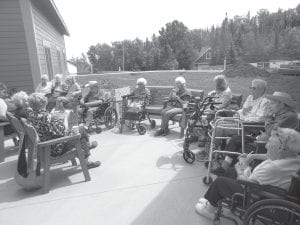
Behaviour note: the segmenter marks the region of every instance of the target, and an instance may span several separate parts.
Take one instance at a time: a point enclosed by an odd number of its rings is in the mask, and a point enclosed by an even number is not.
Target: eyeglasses
[[[252,86],[248,88],[251,90],[256,90],[258,88],[256,87],[252,87]]]

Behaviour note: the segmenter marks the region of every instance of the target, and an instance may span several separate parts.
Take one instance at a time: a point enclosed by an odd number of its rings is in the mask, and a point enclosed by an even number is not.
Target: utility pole
[[[117,46],[115,45],[121,45],[122,43],[122,69],[124,73],[125,69],[125,50],[124,41],[120,42],[119,41],[117,42],[112,42],[112,46],[113,45]]]

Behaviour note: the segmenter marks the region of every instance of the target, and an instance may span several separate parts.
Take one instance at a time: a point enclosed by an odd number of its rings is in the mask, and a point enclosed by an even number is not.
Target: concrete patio
[[[194,206],[199,197],[203,196],[207,188],[202,182],[202,177],[207,173],[203,163],[186,164],[182,157],[182,139],[178,139],[179,128],[173,127],[170,136],[153,138],[153,132],[149,128],[145,135],[141,136],[135,131],[125,129],[123,134],[120,134],[117,128],[94,135],[90,139],[98,141],[99,146],[93,150],[91,159],[102,161],[101,167],[89,170],[92,180],[88,182],[83,182],[83,175],[78,167],[72,167],[70,162],[53,169],[51,175],[51,184],[50,193],[43,195],[41,191],[27,192],[21,189],[15,182],[13,178],[16,169],[17,157],[16,152],[8,152],[4,163],[0,163],[0,225],[81,225],[85,224],[94,225],[199,225],[213,224],[212,222],[198,215],[194,210]],[[230,224],[225,220],[221,224]]]

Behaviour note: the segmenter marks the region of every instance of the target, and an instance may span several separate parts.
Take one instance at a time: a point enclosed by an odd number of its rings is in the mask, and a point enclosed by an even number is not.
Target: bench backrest
[[[162,105],[166,99],[169,95],[174,86],[147,86],[147,87],[150,91],[150,96],[151,94],[150,101],[150,105]],[[200,97],[200,100],[202,100],[204,95],[204,91],[203,90],[193,89],[188,89],[191,91],[192,95],[192,102],[195,97]]]

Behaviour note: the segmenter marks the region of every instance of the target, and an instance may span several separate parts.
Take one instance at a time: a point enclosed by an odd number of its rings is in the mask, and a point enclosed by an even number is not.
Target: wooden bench
[[[168,97],[171,91],[174,87],[175,86],[147,86],[147,87],[150,91],[151,96],[149,105],[146,108],[147,113],[149,113],[149,115],[161,116],[161,111],[163,110],[165,102],[168,100]],[[180,128],[180,137],[181,139],[184,135],[184,131],[186,127],[186,125],[187,117],[185,109],[182,114],[178,114],[171,119],[176,122],[179,122]],[[193,89],[188,89],[192,92],[192,97],[191,101],[194,102],[196,97],[199,97],[200,100],[202,100],[204,95],[204,91],[203,90]]]

